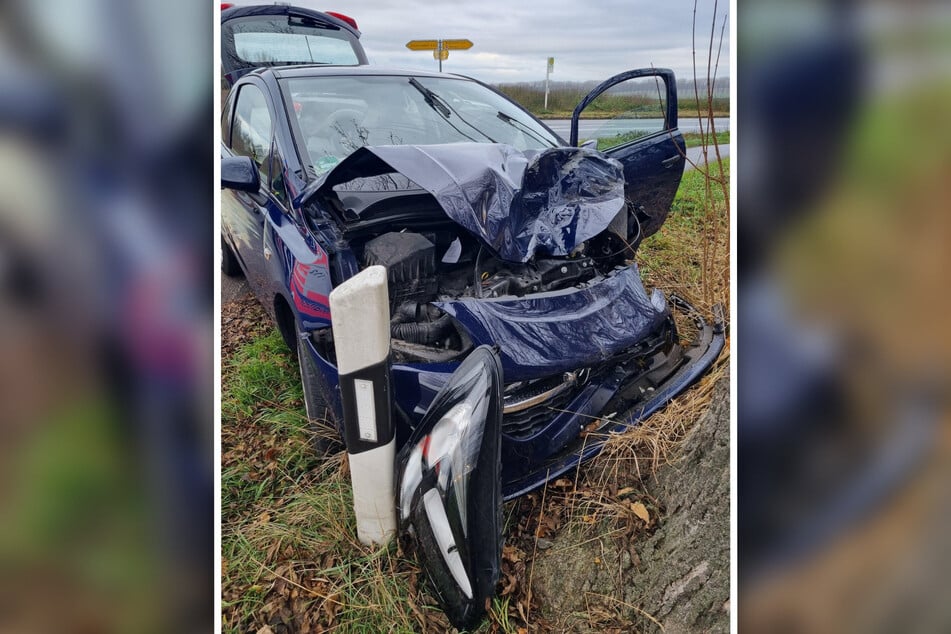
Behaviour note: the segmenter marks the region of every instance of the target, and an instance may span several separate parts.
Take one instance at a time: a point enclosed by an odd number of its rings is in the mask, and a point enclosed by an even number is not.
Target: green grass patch
[[[634,130],[629,132],[606,137],[599,137],[597,140],[597,150],[603,150],[621,145],[652,134],[653,133],[648,131]]]
[[[714,182],[708,191],[704,172],[700,169],[691,169],[685,172],[665,223],[657,233],[643,241],[638,251],[638,262],[647,285],[661,288],[666,292],[676,292],[697,303],[705,296],[703,285],[703,262],[713,254],[717,261],[711,263],[717,274],[727,273],[714,289],[717,301],[725,301],[728,296],[728,269],[729,217],[722,189]],[[730,160],[727,156],[722,163],[722,169],[713,162],[709,167],[711,177],[729,179]]]
[[[714,139],[708,136],[707,143],[710,148],[713,145],[728,146],[730,142],[730,130],[717,132]],[[683,134],[687,149],[688,148],[702,146],[704,139],[700,132],[689,132]]]
[[[75,402],[21,432],[16,451],[3,466],[9,479],[0,503],[0,563],[11,582],[12,593],[5,596],[10,606],[35,605],[38,597],[46,596],[55,604],[66,592],[91,613],[101,615],[95,627],[109,631],[161,632],[164,612],[159,610],[163,569],[160,549],[146,546],[158,543],[144,470],[139,467],[131,436],[103,397],[95,395],[87,401]],[[62,618],[77,614],[76,608],[66,605]],[[56,578],[51,588],[47,577],[54,572]]]
[[[633,130],[629,132],[598,138],[597,149],[603,150],[627,143],[654,133],[650,131]],[[683,133],[686,146],[688,148],[701,146],[703,142],[703,136],[698,132]],[[722,131],[715,134],[715,144],[722,146],[727,146],[730,142],[730,131]],[[708,147],[712,147],[714,143],[714,139],[707,136]]]

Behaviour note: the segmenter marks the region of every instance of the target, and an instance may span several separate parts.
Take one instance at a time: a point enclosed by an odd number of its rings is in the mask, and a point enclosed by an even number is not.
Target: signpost
[[[550,75],[553,71],[554,63],[554,57],[548,57],[547,64],[546,76],[545,89],[544,108],[547,112],[548,107],[549,89],[549,79]]]
[[[442,61],[447,59],[449,54],[449,50],[466,50],[472,47],[473,43],[467,39],[440,39],[436,40],[413,40],[405,44],[407,48],[415,51],[432,50],[434,59],[439,60],[439,72],[442,72]]]

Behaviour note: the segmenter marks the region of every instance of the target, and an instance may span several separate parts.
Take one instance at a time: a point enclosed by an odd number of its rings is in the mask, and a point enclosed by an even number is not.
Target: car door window
[[[268,183],[268,159],[270,152],[273,125],[265,96],[261,90],[251,83],[242,87],[238,95],[231,132],[231,149],[237,155],[250,156],[258,166],[262,183]]]
[[[284,176],[284,164],[276,140],[272,139],[270,152],[268,157],[269,181],[269,188],[274,197],[287,208],[288,199]]]
[[[598,150],[604,150],[626,144],[668,129],[670,123],[666,120],[667,106],[667,90],[662,78],[654,76],[633,78],[613,86],[594,99],[585,109],[580,118],[579,138],[581,142],[596,139]]]
[[[221,127],[222,141],[227,147],[231,148],[231,123],[232,119],[231,114],[231,110],[232,102],[227,95],[223,94],[222,101],[224,105],[222,109],[221,120]]]

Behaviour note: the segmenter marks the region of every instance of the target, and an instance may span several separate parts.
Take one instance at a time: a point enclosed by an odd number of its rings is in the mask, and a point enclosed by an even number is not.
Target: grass
[[[588,90],[581,86],[567,87],[553,86],[549,93],[548,108],[545,107],[544,89],[524,84],[502,84],[495,87],[535,115],[541,118],[570,118],[576,105],[586,96]],[[609,91],[596,99],[585,111],[585,118],[612,118],[621,114],[635,112],[642,116],[663,116],[656,99],[645,96],[623,96],[614,94]],[[683,94],[677,102],[681,117],[696,116],[698,110],[696,99]],[[730,111],[729,97],[716,97],[712,104],[714,116],[728,118]],[[706,101],[702,101],[701,106],[704,113],[708,109]]]
[[[683,134],[687,148],[702,146],[705,136],[698,132],[689,132]],[[730,130],[720,131],[715,134],[715,143],[722,146],[728,146],[730,142]],[[713,139],[708,139],[707,143],[712,145],[714,141]]]
[[[718,186],[708,187],[707,173],[714,179],[729,181],[730,158],[726,157],[719,166],[714,159],[707,168],[692,169],[685,172],[666,221],[661,230],[643,242],[638,251],[638,259],[646,285],[659,287],[666,292],[675,292],[692,301],[708,315],[714,303],[721,303],[729,313],[729,219],[724,191]]]
[[[715,136],[715,141],[707,136],[697,132],[690,132],[682,134],[687,148],[698,147],[702,145],[706,136],[706,140],[711,149],[711,155],[713,154],[712,145],[714,142],[721,146],[728,146],[730,142],[730,131],[723,131],[717,132]],[[603,150],[623,144],[637,139],[652,133],[647,131],[636,130],[607,137],[598,137],[597,150]]]
[[[409,632],[448,625],[432,598],[418,591],[420,570],[411,560],[404,558],[396,545],[376,550],[362,545],[357,539],[351,501],[351,489],[345,454],[318,455],[313,448],[314,434],[304,416],[300,383],[296,362],[275,330],[240,347],[223,365],[222,410],[222,524],[223,632],[256,631],[266,625],[282,625],[296,632],[330,627],[341,632]]]
[[[356,538],[346,454],[320,455],[313,449],[314,433],[305,419],[297,363],[274,328],[259,326],[260,332],[247,337],[246,343],[226,347],[222,365],[222,624],[224,632],[258,631],[265,626],[300,631],[331,629],[341,632],[409,632],[448,631],[448,622],[437,606],[416,563],[397,543],[377,550],[363,546]],[[477,631],[515,633],[538,623],[539,598],[532,594],[533,563],[539,537],[554,537],[561,529],[634,539],[655,524],[661,511],[630,484],[670,458],[706,404],[720,368],[666,409],[628,433],[610,438],[606,451],[572,479],[565,478],[505,506],[507,546],[503,555],[503,589],[491,604],[487,620]],[[677,292],[707,308],[702,297],[725,299],[727,278],[702,273],[709,241],[725,243],[729,234],[723,191],[708,185],[703,171],[686,171],[665,226],[640,246],[638,258],[647,285]],[[239,310],[242,323],[267,324],[261,308],[251,304]],[[728,253],[723,243],[716,253],[716,270],[727,271]],[[650,513],[651,522],[645,524],[633,509],[638,502]],[[712,178],[728,177],[728,159],[721,169],[710,168]]]
[[[571,119],[573,115],[573,109],[567,110],[562,110],[542,109],[540,110],[528,109],[533,115],[542,120],[554,120]],[[604,119],[627,118],[628,110],[604,110],[597,112],[592,112],[585,110],[582,119]],[[678,109],[678,119],[686,119],[697,116],[696,110],[690,110]],[[730,118],[730,111],[728,110],[715,111],[713,116],[717,118]],[[663,117],[663,112],[657,111],[651,114],[650,118],[659,118]]]
[[[84,619],[89,628],[105,631],[159,632],[167,623],[161,575],[166,572],[155,544],[157,534],[145,480],[136,463],[136,451],[116,414],[98,394],[88,400],[71,403],[70,407],[52,412],[48,419],[36,421],[3,466],[6,477],[4,495],[0,497],[0,561],[9,584],[4,586],[8,620],[28,630]],[[51,621],[44,610],[56,603]]]

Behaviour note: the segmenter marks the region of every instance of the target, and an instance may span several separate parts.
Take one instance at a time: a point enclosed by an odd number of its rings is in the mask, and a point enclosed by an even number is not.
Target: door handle
[[[681,154],[677,154],[661,161],[662,166],[665,168],[669,168],[676,164],[677,161],[681,158]]]

